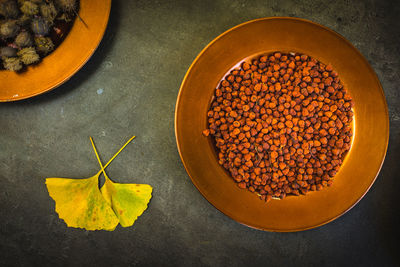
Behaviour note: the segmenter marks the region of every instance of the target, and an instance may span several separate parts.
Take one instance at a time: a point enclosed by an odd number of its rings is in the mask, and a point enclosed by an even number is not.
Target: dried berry
[[[24,1],[20,9],[24,14],[31,16],[37,15],[39,12],[39,6],[35,3],[32,1]]]
[[[16,37],[14,42],[17,46],[21,47],[25,47],[30,46],[33,44],[31,35],[30,33],[26,31],[21,31]]]
[[[0,37],[5,38],[3,39],[15,37],[17,34],[20,28],[16,21],[17,20],[8,20],[0,24]]]
[[[27,47],[22,49],[17,53],[21,60],[25,65],[29,65],[35,63],[37,63],[40,59],[39,55],[36,52],[35,48],[31,47]]]
[[[37,35],[44,36],[48,34],[50,29],[50,26],[48,22],[42,18],[36,18],[32,20],[31,25],[31,29],[33,33]]]
[[[71,12],[76,10],[76,0],[56,0],[56,4],[65,12]]]
[[[16,57],[11,57],[7,58],[3,58],[3,65],[5,69],[12,71],[18,71],[22,69],[22,65],[20,59]]]
[[[14,19],[18,17],[19,13],[19,10],[17,5],[15,1],[9,0],[0,0],[0,15],[4,16],[6,18],[10,18]]]
[[[47,21],[52,22],[53,22],[56,17],[58,12],[55,6],[51,1],[50,3],[46,4],[45,3],[40,6],[40,12],[44,19],[45,18]]]
[[[0,50],[0,58],[3,57],[12,57],[16,56],[17,50],[14,48],[10,47],[6,46],[8,47],[1,47]]]
[[[41,53],[46,55],[47,54],[54,50],[54,45],[52,41],[49,37],[35,37],[35,43],[37,51]]]

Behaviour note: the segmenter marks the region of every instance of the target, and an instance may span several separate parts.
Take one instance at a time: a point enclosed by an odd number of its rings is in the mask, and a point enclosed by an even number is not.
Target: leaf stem
[[[135,137],[136,136],[132,136],[116,153],[103,167],[99,156],[94,143],[92,137],[90,137],[90,140],[98,161],[101,168],[101,169],[98,173],[99,175],[101,171],[107,178],[105,171],[105,169],[118,155]]]
[[[89,28],[85,21],[83,20],[76,10],[74,10],[74,12],[79,19],[84,25],[86,28]]]
[[[90,140],[95,153],[96,157],[101,168],[101,169],[98,174],[101,172],[103,172],[104,175],[106,179],[108,179],[107,175],[100,159],[96,148],[93,141],[92,137],[90,137]]]

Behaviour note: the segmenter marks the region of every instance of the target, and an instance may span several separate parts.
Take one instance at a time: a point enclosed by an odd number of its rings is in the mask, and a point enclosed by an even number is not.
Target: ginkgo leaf
[[[147,184],[121,184],[112,182],[107,176],[105,183],[101,189],[101,192],[103,196],[110,204],[116,215],[119,219],[121,226],[126,227],[132,226],[136,220],[147,208],[150,200],[152,196],[152,187]]]
[[[106,230],[113,231],[118,224],[119,220],[112,209],[99,190],[98,185],[99,172],[98,174],[92,177],[85,179],[55,178],[47,178],[46,183],[49,194],[54,200],[56,204],[56,211],[69,227],[82,228],[89,230]]]
[[[119,220],[108,201],[103,196],[98,187],[98,180],[102,170],[100,170],[97,174],[92,177],[84,179],[62,178],[46,178],[46,183],[49,194],[54,200],[56,205],[56,211],[61,219],[63,219],[69,227],[82,228],[89,230],[106,230],[113,231],[119,222]],[[110,164],[129,142],[135,138],[133,135],[125,144],[107,163],[104,167],[105,168]]]
[[[91,142],[100,166],[103,173],[105,177],[105,183],[101,189],[101,192],[105,200],[107,201],[114,211],[120,222],[121,226],[126,227],[132,226],[136,220],[147,208],[150,200],[152,196],[152,186],[145,184],[123,184],[115,183],[109,179],[105,171],[98,154],[92,138],[91,137]],[[124,148],[123,146],[121,150]]]

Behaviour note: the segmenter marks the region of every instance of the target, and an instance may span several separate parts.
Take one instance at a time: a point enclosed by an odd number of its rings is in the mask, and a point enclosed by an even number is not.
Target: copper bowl
[[[111,6],[111,0],[80,0],[79,16],[83,19],[87,26],[77,18],[71,30],[65,39],[56,50],[42,60],[38,65],[28,67],[27,72],[19,73],[3,70],[0,71],[0,102],[14,101],[29,98],[43,93],[52,90],[66,81],[80,69],[88,60],[92,55],[101,41],[107,25]]]
[[[275,17],[250,21],[237,26],[225,32],[212,41],[197,57],[188,70],[180,88],[175,111],[175,130],[178,149],[183,163],[193,183],[207,200],[219,210],[236,221],[251,227],[263,230],[284,232],[305,230],[323,225],[341,216],[355,205],[367,192],[375,180],[381,168],[387,150],[389,134],[389,124],[386,100],[378,78],[367,61],[351,43],[335,32],[325,27],[303,19],[283,17]],[[291,196],[281,200],[273,200],[266,204],[253,193],[239,188],[227,172],[218,164],[216,152],[210,137],[202,137],[202,132],[207,126],[206,114],[216,87],[227,72],[238,63],[256,55],[269,53],[275,51],[293,51],[307,54],[325,63],[331,63],[354,100],[354,137],[352,146],[331,187],[297,197]]]

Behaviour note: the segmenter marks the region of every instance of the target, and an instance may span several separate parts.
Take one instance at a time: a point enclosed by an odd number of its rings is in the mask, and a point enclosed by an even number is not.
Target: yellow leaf
[[[102,230],[102,229],[111,231],[115,229],[119,221],[117,217],[102,195],[98,187],[99,172],[98,174],[92,177],[85,179],[53,178],[47,178],[46,183],[49,194],[54,200],[56,204],[56,211],[69,227],[82,228],[89,230]]]
[[[104,197],[111,205],[114,212],[119,219],[121,226],[126,227],[132,226],[137,218],[147,209],[147,206],[152,196],[152,186],[145,184],[121,184],[112,182],[107,176],[104,186],[100,189]]]
[[[147,206],[152,196],[152,186],[145,184],[121,184],[112,182],[108,177],[104,169],[107,165],[104,168],[100,159],[94,144],[92,138],[90,138],[97,158],[102,171],[105,177],[105,183],[101,189],[101,192],[104,198],[109,204],[112,208],[115,214],[119,218],[120,224],[124,227],[128,227],[133,225],[135,221],[147,208]],[[125,147],[123,146],[120,151]]]
[[[102,170],[100,170],[97,174],[92,177],[85,179],[57,178],[46,178],[46,183],[49,194],[54,200],[56,204],[56,211],[61,219],[63,219],[69,227],[82,228],[89,230],[106,230],[113,231],[120,221],[109,204],[104,198],[98,187],[98,180]],[[134,137],[134,135],[109,161],[104,167],[105,169],[112,161]]]

